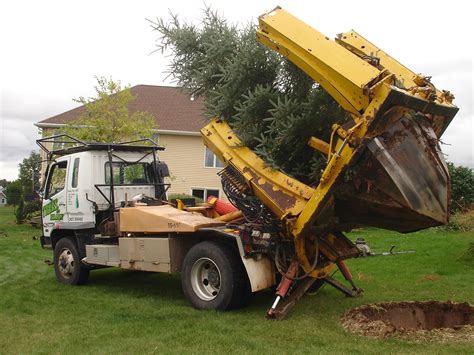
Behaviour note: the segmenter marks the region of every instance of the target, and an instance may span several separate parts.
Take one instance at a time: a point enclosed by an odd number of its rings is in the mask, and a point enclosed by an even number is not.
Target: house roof
[[[145,111],[150,113],[155,117],[159,131],[194,132],[198,132],[206,123],[204,115],[204,110],[203,100],[200,98],[191,99],[190,93],[184,89],[177,87],[145,85],[138,85],[131,88],[131,92],[136,98],[129,106],[131,113],[138,111]],[[39,127],[45,127],[66,124],[76,119],[85,112],[84,106],[80,106],[73,109],[57,115],[47,118],[35,124]]]

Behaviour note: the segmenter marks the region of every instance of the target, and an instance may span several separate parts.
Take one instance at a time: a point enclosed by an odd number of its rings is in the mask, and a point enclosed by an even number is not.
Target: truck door
[[[67,192],[66,209],[68,217],[67,220],[70,224],[70,228],[78,228],[80,226],[84,227],[84,222],[93,222],[94,220],[93,213],[91,209],[91,203],[86,198],[84,187],[84,178],[87,178],[84,174],[84,169],[80,166],[84,166],[84,159],[80,157],[71,157],[70,162],[70,166],[68,170]],[[80,171],[82,175],[80,178]]]
[[[42,209],[42,213],[44,233],[45,236],[49,236],[53,228],[60,228],[62,223],[67,220],[66,211],[67,170],[69,163],[69,158],[63,158],[62,160],[52,165],[49,171],[45,189]]]

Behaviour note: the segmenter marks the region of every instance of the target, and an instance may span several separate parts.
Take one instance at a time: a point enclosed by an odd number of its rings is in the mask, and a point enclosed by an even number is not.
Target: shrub
[[[25,209],[25,205],[23,197],[21,197],[15,210],[15,213],[16,223],[19,224],[23,223],[26,217]]]
[[[41,211],[42,204],[40,199],[36,199],[29,202],[25,203],[24,209],[25,215],[26,217],[30,217],[37,214]]]
[[[448,168],[451,178],[451,212],[463,211],[467,211],[474,202],[474,172],[472,169],[462,166],[456,166],[452,163],[448,161]]]

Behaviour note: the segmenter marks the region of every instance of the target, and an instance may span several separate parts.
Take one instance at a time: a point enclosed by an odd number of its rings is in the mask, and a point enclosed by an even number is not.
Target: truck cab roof
[[[123,142],[115,143],[85,142],[66,134],[62,134],[38,139],[37,143],[47,154],[49,159],[81,152],[92,151],[115,151],[140,152],[161,151],[165,149],[149,138]]]

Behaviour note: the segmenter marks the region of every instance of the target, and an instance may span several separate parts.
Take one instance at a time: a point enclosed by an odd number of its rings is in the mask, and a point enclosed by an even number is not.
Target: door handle
[[[57,205],[62,206],[66,206],[66,204],[64,203],[60,203]]]

